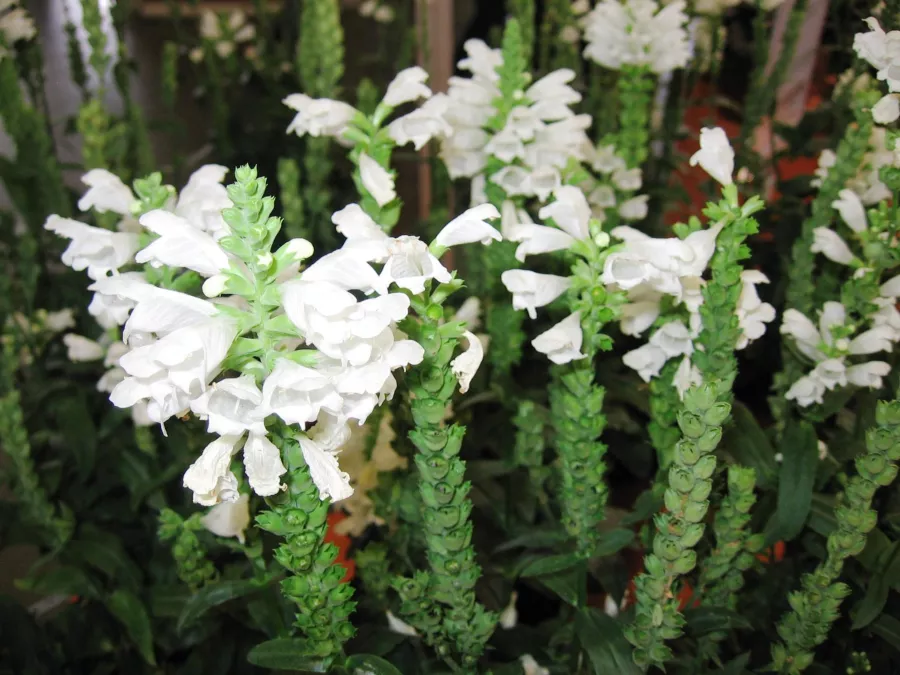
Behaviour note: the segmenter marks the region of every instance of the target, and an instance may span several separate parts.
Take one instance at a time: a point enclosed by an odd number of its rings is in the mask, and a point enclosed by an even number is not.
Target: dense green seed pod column
[[[291,574],[281,582],[282,593],[298,607],[295,624],[305,636],[308,653],[326,659],[334,659],[342,653],[343,645],[355,632],[349,618],[356,604],[352,599],[354,587],[342,581],[347,571],[335,562],[339,552],[335,545],[325,542],[329,501],[320,499],[319,490],[313,482],[298,442],[286,432],[280,439],[272,439],[280,448],[287,472],[285,476],[286,491],[268,500],[272,509],[257,516],[256,521],[260,527],[282,538],[283,542],[275,551],[274,556],[278,563]]]
[[[439,290],[419,308],[421,321],[409,333],[425,348],[424,362],[406,374],[411,396],[411,410],[415,426],[408,436],[418,450],[415,459],[418,470],[429,572],[420,572],[412,579],[401,579],[394,582],[403,602],[404,619],[410,621],[436,649],[442,658],[461,667],[464,672],[475,672],[475,666],[495,625],[496,617],[476,601],[475,586],[481,574],[472,543],[471,501],[468,497],[470,483],[465,480],[465,462],[458,456],[466,428],[457,424],[446,426],[443,420],[458,382],[450,364],[462,333],[461,325],[457,323],[439,324],[444,312],[439,301],[435,302]]]
[[[656,451],[660,471],[665,471],[671,463],[674,446],[680,437],[677,425],[677,413],[681,406],[681,401],[673,384],[673,380],[679,364],[676,360],[672,360],[663,367],[659,376],[650,381],[650,421],[648,428],[651,443]]]
[[[866,433],[866,451],[857,458],[855,463],[858,474],[850,479],[842,495],[838,497],[835,513],[836,527],[826,540],[827,557],[814,571],[802,577],[801,589],[790,594],[789,601],[792,609],[782,619],[778,626],[778,633],[782,641],[772,647],[773,669],[782,675],[795,675],[802,672],[813,663],[815,648],[826,640],[832,625],[840,615],[840,604],[850,592],[849,586],[839,580],[846,560],[861,553],[865,547],[868,533],[877,525],[878,513],[871,507],[876,490],[894,483],[898,471],[897,462],[900,458],[900,400],[878,402],[876,412],[876,425]]]
[[[730,414],[731,405],[720,401],[722,394],[717,384],[708,383],[685,392],[684,406],[678,415],[678,424],[683,437],[675,445],[673,461],[668,473],[668,487],[665,492],[664,501],[667,511],[655,517],[656,532],[651,553],[644,558],[645,572],[635,579],[636,606],[634,622],[625,629],[625,636],[635,648],[633,657],[636,664],[646,669],[653,665],[661,666],[673,656],[665,642],[681,636],[684,619],[679,610],[676,583],[679,578],[691,572],[696,566],[696,554],[693,549],[703,536],[716,460],[713,454],[721,439],[723,425]]]
[[[700,592],[704,606],[720,607],[736,612],[738,595],[744,584],[744,573],[752,567],[756,560],[755,555],[762,549],[764,541],[761,535],[754,535],[748,528],[751,519],[750,511],[757,500],[754,491],[756,477],[754,469],[734,465],[728,468],[728,491],[715,516],[713,527],[716,542],[715,547],[701,565],[700,582]],[[702,659],[714,656],[717,643],[726,637],[724,633],[712,633],[702,637],[698,645],[698,656]]]
[[[656,78],[647,66],[626,65],[622,67],[617,82],[617,98],[619,102],[619,126],[616,144],[617,153],[624,158],[629,168],[639,168],[648,157],[650,144],[650,117]]]
[[[185,520],[173,510],[167,508],[160,512],[159,518],[158,535],[161,542],[172,542],[172,553],[178,577],[194,591],[218,579],[218,573],[214,565],[207,558],[207,553],[195,532],[203,528],[198,513]]]

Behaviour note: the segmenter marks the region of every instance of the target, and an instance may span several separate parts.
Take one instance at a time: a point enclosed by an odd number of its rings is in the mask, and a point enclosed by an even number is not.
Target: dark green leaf
[[[350,671],[351,675],[403,675],[400,671],[389,662],[377,656],[365,654],[351,656],[346,662],[345,667]]]
[[[604,533],[600,536],[597,546],[592,555],[593,558],[599,558],[612,555],[618,552],[633,542],[635,536],[633,531],[623,528],[619,528]]]
[[[64,595],[94,597],[99,594],[97,587],[84,571],[76,567],[68,566],[62,566],[51,569],[43,570],[30,577],[16,581],[16,586],[39,595],[47,596],[52,595]]]
[[[750,653],[748,652],[737,657],[728,663],[724,665],[722,669],[713,671],[719,675],[744,675],[746,672],[746,667],[750,659]]]
[[[891,588],[900,582],[900,542],[895,542],[881,557],[880,564],[870,577],[866,593],[862,600],[858,603],[853,612],[854,618],[851,630],[858,630],[868,625],[881,614],[887,602]]]
[[[579,612],[576,617],[575,627],[578,638],[590,661],[595,675],[641,675],[641,670],[633,663],[631,646],[626,640],[622,632],[622,625],[607,615],[594,609],[588,609]]]
[[[826,537],[832,533],[837,526],[834,511],[835,501],[833,495],[815,494],[813,497],[808,522],[808,527],[819,535]]]
[[[467,462],[466,468],[466,478],[473,482],[477,482],[486,479],[508,474],[515,469],[515,465],[502,460],[475,460]]]
[[[895,650],[900,651],[900,622],[892,616],[885,614],[881,614],[871,625],[872,632],[879,636],[891,645]]]
[[[619,522],[621,526],[629,526],[639,523],[648,519],[661,509],[664,501],[654,493],[652,489],[648,489],[639,495],[634,505],[632,512],[625,515]]]
[[[85,563],[103,572],[106,576],[122,585],[135,589],[139,588],[141,584],[141,576],[140,569],[127,554],[120,540],[113,535],[91,526],[85,526],[79,530],[78,538],[66,545],[65,554],[67,558]]]
[[[778,474],[778,466],[775,460],[775,451],[766,434],[759,425],[751,412],[742,404],[735,401],[732,408],[732,418],[733,424],[727,428],[722,446],[726,448],[740,464],[754,468],[756,472],[758,485],[763,488],[773,486],[775,478]]]
[[[498,553],[516,548],[539,548],[550,547],[567,539],[567,533],[559,527],[546,530],[537,530],[520,535],[501,544],[493,551]]]
[[[327,673],[330,665],[319,657],[309,655],[305,647],[305,640],[293,638],[283,638],[264,642],[251,649],[247,657],[249,662],[254,665],[275,670],[285,670],[312,673]]]
[[[120,588],[112,594],[106,603],[108,609],[124,626],[129,636],[136,646],[144,659],[151,665],[156,664],[153,646],[153,640],[150,619],[143,604],[139,598],[129,591]]]
[[[817,438],[813,426],[807,422],[792,422],[787,426],[781,446],[783,460],[779,476],[777,509],[766,528],[766,539],[769,544],[779,541],[789,541],[798,535],[802,530],[810,511],[816,472],[819,463]]]
[[[587,573],[585,561],[580,561],[576,567],[550,574],[541,575],[535,579],[551,590],[563,600],[574,607],[582,607],[586,605],[587,582]]]
[[[174,619],[180,616],[185,605],[193,595],[184,585],[161,586],[152,586],[149,591],[149,604],[151,615],[156,618],[163,618]]]
[[[751,627],[749,622],[740,614],[720,607],[701,607],[685,609],[683,613],[687,623],[687,629],[697,637],[723,630],[728,630]]]
[[[520,576],[532,577],[555,573],[571,569],[583,561],[576,553],[569,553],[547,556],[536,559],[528,563],[520,572]]]
[[[237,598],[248,595],[260,589],[260,583],[254,580],[232,580],[219,582],[206,586],[195,594],[184,607],[177,623],[176,630],[180,632],[211,609]]]

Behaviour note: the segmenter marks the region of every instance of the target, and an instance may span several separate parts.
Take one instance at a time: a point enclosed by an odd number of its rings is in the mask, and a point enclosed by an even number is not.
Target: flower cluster
[[[394,8],[389,4],[383,0],[364,0],[359,5],[357,10],[359,15],[367,18],[371,18],[378,23],[385,24],[389,24],[394,21],[396,14]]]
[[[860,33],[855,36],[853,46],[858,56],[866,61],[877,70],[877,79],[886,82],[890,93],[881,98],[871,111],[877,124],[889,124],[900,118],[900,99],[897,95],[900,90],[900,30],[884,31],[876,18],[872,17],[865,20],[871,31],[864,33]]]
[[[8,50],[18,41],[33,39],[37,33],[35,25],[33,20],[23,7],[19,6],[19,0],[0,0],[0,61],[4,58]]]
[[[225,59],[232,55],[239,45],[252,41],[256,36],[256,27],[248,21],[246,14],[240,10],[234,10],[227,15],[221,15],[212,10],[205,10],[200,14],[199,33],[203,45],[192,50],[189,55],[191,60],[198,63],[203,59],[208,50],[212,50],[220,58]]]
[[[686,26],[688,18],[685,12],[685,2],[678,0],[662,6],[654,0],[602,0],[584,19],[586,46],[584,53],[586,57],[603,66],[612,69],[620,69],[625,66],[644,66],[658,74],[685,67],[691,56],[691,46]]]
[[[656,324],[657,328],[646,344],[625,354],[622,361],[647,382],[656,377],[671,358],[682,358],[673,382],[680,396],[692,385],[701,383],[700,371],[691,363],[691,356],[697,347],[695,343],[703,326],[700,309],[703,304],[704,273],[716,249],[716,240],[722,228],[721,222],[703,230],[697,221],[682,240],[671,238],[655,239],[629,227],[615,228],[611,234],[625,243],[607,258],[603,280],[627,292],[629,302],[622,307],[621,330],[626,335],[639,336]],[[757,270],[746,270],[741,273],[742,288],[736,309],[741,335],[735,347],[740,350],[764,334],[766,325],[775,319],[775,307],[760,300],[756,284],[768,283],[768,278]],[[692,164],[699,164],[722,185],[731,185],[734,162],[733,152],[723,131],[717,128],[701,131],[701,148],[691,159]],[[667,312],[663,313],[663,298],[669,298]]]
[[[508,110],[498,111],[496,104],[502,93],[501,69],[504,65],[502,50],[489,48],[483,41],[472,39],[464,44],[467,56],[457,65],[472,74],[470,78],[454,77],[450,79],[446,117],[453,131],[442,143],[441,155],[452,178],[473,177],[473,203],[487,201],[481,193],[486,181],[499,186],[508,197],[537,197],[544,202],[562,182],[562,171],[571,158],[583,161],[592,147],[585,133],[591,122],[590,115],[576,115],[570,107],[581,100],[581,95],[569,85],[576,73],[567,69],[556,70],[522,90],[514,92],[515,105]],[[498,166],[489,166],[489,158],[496,158]]]

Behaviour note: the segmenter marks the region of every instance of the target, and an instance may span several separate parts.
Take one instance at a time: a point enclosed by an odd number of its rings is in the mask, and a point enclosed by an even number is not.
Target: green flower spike
[[[159,539],[164,542],[172,541],[172,552],[178,577],[194,591],[218,579],[218,572],[212,562],[207,559],[207,553],[195,532],[204,529],[200,521],[201,517],[198,512],[185,520],[172,509],[164,509],[160,512],[158,533]]]
[[[837,501],[839,505],[835,510],[836,529],[828,536],[826,544],[827,557],[813,572],[802,576],[801,589],[790,594],[789,601],[792,608],[778,625],[778,633],[782,641],[772,647],[772,668],[782,675],[795,675],[802,672],[813,663],[815,648],[827,639],[831,626],[839,616],[841,603],[850,592],[850,587],[839,580],[846,560],[861,553],[865,547],[868,533],[875,527],[879,515],[871,508],[874,496],[879,487],[889,486],[896,478],[900,456],[900,400],[889,402],[879,402],[876,411],[876,425],[866,433],[866,451],[857,458],[855,462],[858,474],[850,479],[844,491]]]
[[[623,66],[617,82],[617,94],[620,106],[619,131],[616,140],[617,151],[626,162],[629,168],[639,168],[648,158],[650,142],[650,115],[656,78],[647,66],[629,66]]]

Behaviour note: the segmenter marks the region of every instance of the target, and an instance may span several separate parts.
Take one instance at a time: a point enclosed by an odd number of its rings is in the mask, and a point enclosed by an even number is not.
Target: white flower
[[[515,627],[518,622],[518,613],[516,609],[516,603],[518,595],[517,591],[512,591],[510,595],[510,599],[507,605],[500,614],[498,620],[499,625],[505,630],[509,630]]]
[[[529,654],[525,654],[520,657],[520,661],[523,671],[523,675],[549,675],[549,670],[539,665],[535,659]]]
[[[433,279],[441,283],[448,283],[452,278],[450,274],[422,241],[415,236],[402,236],[391,240],[388,246],[390,255],[386,261],[381,273],[381,278],[384,284],[396,283],[399,287],[407,289],[416,295],[424,292],[426,282]]]
[[[562,295],[571,286],[570,278],[554,275],[537,273],[529,270],[513,269],[504,271],[501,275],[501,281],[509,292],[513,294],[512,304],[515,310],[525,309],[532,319],[536,318],[536,308],[544,306],[552,302]]]
[[[120,326],[126,322],[129,314],[136,304],[134,299],[114,293],[108,293],[96,292],[93,297],[88,307],[88,311],[104,329]],[[149,285],[146,281],[142,272],[126,272],[111,278],[99,280],[101,283],[111,279],[127,283]]]
[[[897,309],[893,299],[883,298],[876,298],[871,301],[880,308],[867,317],[871,322],[873,326],[886,326],[890,328],[893,334],[891,340],[897,342],[900,338],[900,313]]]
[[[263,383],[263,410],[267,413],[275,414],[289,425],[297,424],[304,428],[310,423],[316,420],[323,409],[336,414],[341,410],[342,401],[334,386],[332,379],[322,372],[303,366],[285,358],[276,360],[275,366]]]
[[[163,210],[154,210],[142,216],[139,223],[160,237],[135,255],[136,262],[143,263],[149,262],[153,267],[181,267],[193,270],[206,277],[212,277],[229,268],[230,262],[228,255],[210,235],[194,227],[185,219]]]
[[[226,166],[211,164],[202,166],[191,174],[187,183],[180,192],[173,213],[185,219],[194,227],[208,233],[217,240],[231,232],[222,215],[223,209],[231,207],[232,203],[223,182],[229,170]]]
[[[880,99],[872,108],[873,119],[878,124],[886,125],[895,122],[900,116],[900,100],[896,95],[888,94]]]
[[[690,165],[694,167],[698,164],[713,178],[723,185],[729,185],[733,183],[734,163],[734,152],[723,129],[719,127],[713,128],[703,128],[700,133],[700,148],[690,159]]]
[[[855,355],[862,355],[875,353],[881,351],[891,352],[892,348],[892,342],[895,337],[895,331],[890,327],[882,324],[862,333],[849,342],[848,352]]]
[[[375,200],[380,208],[396,199],[395,185],[392,175],[377,162],[365,153],[361,153],[358,160],[361,180],[363,186]]]
[[[686,355],[682,360],[673,377],[673,385],[682,401],[685,394],[690,387],[702,385],[703,381],[702,374],[699,370],[691,361],[690,356]]]
[[[435,238],[433,244],[438,246],[447,248],[458,245],[479,242],[487,246],[493,241],[502,241],[502,234],[486,222],[487,219],[495,219],[500,217],[500,212],[491,204],[483,204],[467,210],[444,226]]]
[[[184,473],[183,486],[193,491],[193,502],[210,507],[220,502],[235,502],[239,497],[237,479],[230,470],[231,458],[241,448],[241,436],[224,436],[216,439],[206,446],[201,455]]]
[[[693,336],[687,326],[680,320],[674,320],[666,323],[651,335],[649,343],[661,349],[665,355],[666,359],[682,355],[690,355],[693,351]]]
[[[553,363],[562,364],[587,357],[581,353],[583,338],[579,312],[575,312],[532,340],[533,347],[538,351],[547,355]]]
[[[45,229],[72,240],[61,256],[62,262],[76,271],[86,270],[89,278],[98,279],[132,261],[135,253],[139,247],[139,240],[136,234],[124,232],[114,232],[104,229],[89,226],[81,222],[52,215],[46,220]]]
[[[324,256],[304,270],[301,279],[305,281],[323,281],[331,283],[345,290],[358,290],[368,295],[375,291],[381,294],[388,293],[386,285],[377,272],[368,264],[369,259],[383,261],[387,255],[387,242],[381,243],[369,239],[364,247],[340,249]]]
[[[521,242],[514,255],[518,261],[523,262],[527,256],[537,254],[569,249],[576,240],[570,235],[556,228],[552,227],[531,224],[516,227],[512,235],[512,240]]]
[[[445,138],[453,133],[453,129],[445,119],[445,115],[449,102],[448,97],[444,94],[435,94],[417,109],[392,121],[387,127],[388,135],[400,146],[412,142],[416,150],[420,149],[433,138]]]
[[[471,332],[465,331],[463,335],[468,345],[467,349],[462,353],[453,359],[450,364],[452,372],[459,382],[460,393],[467,393],[472,380],[477,372],[484,357],[484,350],[481,341]]]
[[[648,382],[653,378],[659,375],[660,371],[668,359],[665,351],[660,347],[654,344],[647,343],[636,349],[630,351],[623,355],[623,363],[628,367],[634,369],[644,382]]]
[[[615,618],[619,615],[619,608],[614,599],[610,594],[607,594],[604,600],[604,613],[608,616]]]
[[[89,188],[78,202],[78,208],[82,211],[93,209],[101,213],[112,212],[125,216],[131,216],[131,205],[135,202],[135,197],[131,189],[121,181],[121,179],[105,169],[92,169],[83,175],[81,180]]]
[[[104,347],[97,342],[86,337],[72,333],[69,333],[63,336],[63,342],[67,349],[67,356],[71,362],[85,362],[99,360],[105,357],[106,351]]]
[[[568,84],[575,79],[576,75],[573,70],[565,68],[556,70],[546,75],[535,82],[525,91],[525,98],[537,104],[540,117],[547,122],[573,116],[569,106],[581,102],[582,96]]]
[[[418,635],[417,631],[413,627],[399,619],[394,614],[387,610],[386,615],[388,623],[388,627],[390,631],[401,635],[412,637],[417,637]]]
[[[326,414],[319,418],[314,428],[306,435],[297,436],[305,460],[310,470],[311,477],[318,488],[322,500],[329,499],[337,501],[350,497],[353,493],[349,474],[340,470],[337,455],[340,449],[350,438],[350,430],[345,420]]]
[[[592,157],[592,168],[596,171],[603,174],[608,174],[627,169],[626,161],[616,153],[615,145],[609,144],[610,145],[598,146],[595,150]]]
[[[201,519],[201,523],[205,529],[217,536],[228,538],[232,537],[237,538],[242,545],[245,541],[244,532],[250,523],[249,502],[249,496],[243,493],[236,501],[219,503],[212,507]]]
[[[856,34],[854,40],[854,49],[860,57],[869,62],[878,72],[877,76],[879,80],[886,81],[891,92],[900,91],[900,31],[893,30],[887,33],[881,28],[876,18],[871,17],[865,20],[871,30],[866,33]]]
[[[511,163],[516,159],[524,158],[525,154],[525,145],[519,136],[508,126],[491,138],[485,146],[485,152],[492,156],[497,158],[506,163]]]
[[[383,104],[394,107],[422,98],[429,98],[432,94],[431,90],[425,83],[428,78],[428,73],[422,68],[418,66],[413,66],[400,71],[390,83],[382,100]]]
[[[328,99],[314,99],[300,93],[287,96],[283,101],[286,106],[298,112],[294,119],[286,130],[288,134],[293,133],[302,136],[307,134],[314,137],[325,136],[340,137],[343,133],[351,120],[357,113],[356,109],[344,102]]]
[[[480,299],[475,296],[469,296],[456,311],[454,317],[454,321],[462,322],[466,328],[474,331],[480,326],[482,309]]]
[[[881,285],[880,288],[880,296],[887,298],[895,298],[900,297],[900,275],[897,275]]]
[[[0,32],[3,36],[6,45],[11,46],[19,40],[30,40],[34,38],[37,32],[33,19],[22,7],[16,7],[14,2],[3,0],[0,4],[0,11],[7,10],[0,19]],[[6,51],[0,46],[0,61],[3,57]]]
[[[625,219],[633,221],[642,220],[648,215],[648,195],[640,195],[627,200],[620,205],[618,211],[620,216]]]
[[[797,404],[802,407],[806,407],[815,403],[822,404],[824,399],[825,385],[819,378],[808,375],[800,378],[791,386],[785,395],[786,400],[796,400]]]
[[[111,402],[118,407],[130,407],[141,400],[148,400],[148,414],[152,420],[161,423],[170,417],[185,412],[189,407],[191,401],[205,391],[207,384],[217,371],[237,333],[237,326],[229,319],[214,317],[203,322],[177,329],[160,339],[143,346],[136,347],[120,358],[119,365],[129,376],[117,385],[110,396]]]
[[[810,319],[795,309],[787,309],[783,315],[780,333],[792,336],[795,340],[798,348],[803,354],[814,360],[819,360],[824,357],[818,346],[822,340],[817,328]]]
[[[250,433],[243,449],[243,457],[245,470],[249,484],[256,494],[263,496],[270,496],[278,493],[282,488],[280,478],[287,470],[282,463],[280,451],[265,435]]]
[[[75,326],[75,320],[74,313],[72,308],[65,308],[60,310],[49,312],[43,315],[42,320],[44,328],[54,333],[62,332]]]
[[[618,69],[626,65],[648,65],[654,73],[661,73],[685,67],[692,55],[686,26],[688,19],[684,11],[686,5],[680,1],[672,2],[662,8],[653,0],[602,0],[584,19],[586,47],[584,55],[599,64],[611,69]]]
[[[623,191],[634,191],[641,188],[642,182],[642,173],[640,168],[627,169],[619,168],[613,172],[612,181],[617,188]]]
[[[591,216],[591,209],[582,191],[575,186],[560,186],[554,191],[555,201],[541,208],[538,215],[542,220],[552,219],[555,225],[575,239],[582,240],[588,239],[590,235],[589,228],[589,223]]]
[[[867,387],[873,389],[880,389],[883,385],[883,378],[889,374],[891,368],[889,363],[881,361],[873,361],[849,367],[846,372],[847,380],[849,383],[859,387]]]
[[[660,302],[662,294],[656,291],[638,286],[628,293],[629,302],[621,307],[620,320],[620,328],[623,334],[633,336],[641,335],[645,331],[653,324],[660,314]]]
[[[763,273],[756,270],[746,270],[741,273],[742,288],[736,310],[741,334],[736,345],[736,349],[743,349],[751,342],[760,338],[765,334],[766,324],[774,320],[776,315],[775,309],[771,304],[762,302],[757,292],[756,285],[762,283],[769,283],[769,279]]]
[[[820,381],[828,391],[840,386],[846,386],[847,382],[846,375],[846,367],[842,358],[834,358],[832,359],[826,359],[817,364],[810,375]]]
[[[201,419],[208,419],[208,432],[223,435],[241,434],[245,431],[260,434],[266,434],[260,409],[262,402],[262,393],[257,386],[253,377],[249,375],[243,375],[239,377],[224,379],[215,383],[199,397],[191,402],[191,410]]]
[[[839,193],[839,199],[833,202],[831,206],[836,209],[847,226],[856,233],[864,232],[867,228],[867,220],[864,206],[858,195],[851,190],[847,189],[842,189]]]
[[[533,191],[531,184],[531,174],[524,167],[512,166],[506,166],[490,176],[490,181],[501,187],[508,196],[527,195]]]
[[[825,227],[818,227],[813,230],[814,237],[814,241],[810,248],[813,253],[821,253],[830,260],[837,263],[845,265],[849,265],[854,261],[855,257],[846,242],[835,232]]]

